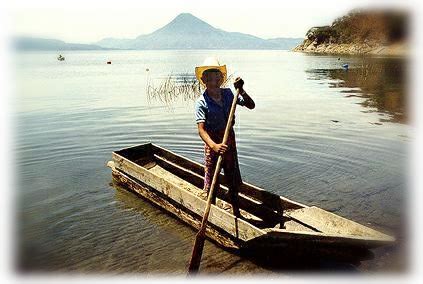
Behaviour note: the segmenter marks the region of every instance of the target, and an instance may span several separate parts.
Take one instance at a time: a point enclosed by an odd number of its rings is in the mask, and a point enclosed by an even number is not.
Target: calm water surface
[[[17,258],[19,267],[31,271],[46,271],[176,273],[184,272],[188,263],[195,231],[144,201],[111,184],[111,173],[106,164],[114,150],[146,142],[153,142],[202,163],[202,143],[196,131],[192,100],[177,97],[170,103],[148,99],[146,94],[147,82],[158,84],[168,75],[189,73],[208,56],[214,55],[227,64],[230,74],[244,77],[246,90],[256,101],[256,110],[238,108],[235,129],[237,136],[241,169],[244,180],[276,193],[309,205],[315,205],[362,223],[399,234],[403,231],[405,211],[409,128],[406,123],[404,61],[395,59],[364,59],[356,57],[314,56],[282,51],[92,51],[64,53],[66,61],[56,61],[56,52],[16,54],[15,144],[17,189]],[[215,273],[269,273],[269,268],[227,252],[207,242],[202,264],[203,271]],[[364,263],[357,269],[377,270],[376,266]],[[349,71],[342,69],[342,63],[349,63]]]

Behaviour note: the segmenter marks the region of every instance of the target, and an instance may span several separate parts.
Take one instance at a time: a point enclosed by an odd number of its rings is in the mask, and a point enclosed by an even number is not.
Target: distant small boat
[[[111,64],[111,61],[107,61],[107,64]]]
[[[66,60],[64,59],[66,58],[61,55],[60,54],[57,58],[57,60],[62,61]]]

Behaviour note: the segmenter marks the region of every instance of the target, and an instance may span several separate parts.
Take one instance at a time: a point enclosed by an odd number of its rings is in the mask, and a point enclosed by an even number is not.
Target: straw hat
[[[207,58],[206,58],[202,66],[199,66],[195,68],[195,73],[196,77],[203,86],[204,86],[204,84],[201,79],[203,72],[210,69],[218,69],[223,75],[223,81],[221,82],[225,82],[227,79],[227,74],[226,65],[220,65],[219,61],[215,58],[213,57],[209,57]]]

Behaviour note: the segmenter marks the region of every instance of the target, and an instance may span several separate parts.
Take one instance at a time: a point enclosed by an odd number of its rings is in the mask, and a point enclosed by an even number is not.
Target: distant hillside
[[[147,35],[141,35],[134,39],[123,39],[107,38],[95,43],[101,47],[113,48],[142,49],[291,49],[300,43],[302,39],[285,38],[280,38],[268,40],[247,34],[236,32],[228,32],[214,27],[189,13],[182,13],[165,26]]]
[[[402,11],[382,10],[354,10],[346,15],[337,19],[329,26],[313,27],[306,33],[306,37],[302,44],[296,47],[295,51],[327,53],[377,53],[391,51],[395,53],[400,52],[405,52],[408,35],[408,14]],[[398,50],[392,50],[391,46]]]
[[[267,41],[276,45],[280,48],[277,49],[283,49],[290,50],[294,47],[296,46],[303,41],[303,38],[275,38],[271,39],[268,39]]]
[[[55,39],[48,39],[25,37],[18,37],[13,40],[14,49],[19,50],[50,50],[54,51],[69,50],[100,50],[106,49],[97,45],[85,44],[67,43],[63,41]]]
[[[95,45],[105,48],[114,49],[133,49],[132,44],[133,40],[131,39],[127,39],[109,38],[105,38],[95,43]]]

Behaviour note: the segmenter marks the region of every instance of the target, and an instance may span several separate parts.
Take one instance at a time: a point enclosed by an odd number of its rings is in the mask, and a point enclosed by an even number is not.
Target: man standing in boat
[[[197,100],[195,104],[195,117],[198,128],[199,135],[204,142],[204,152],[205,156],[204,161],[205,170],[204,183],[204,191],[208,193],[211,185],[217,161],[219,155],[223,155],[223,168],[225,177],[228,183],[230,201],[233,208],[233,214],[240,217],[238,197],[239,187],[242,182],[239,166],[234,132],[231,128],[227,144],[222,143],[226,125],[229,117],[230,110],[234,95],[230,88],[221,88],[222,84],[226,81],[227,77],[226,65],[220,65],[216,58],[207,58],[204,62],[202,66],[196,67],[195,71],[197,79],[205,87],[205,91]],[[243,90],[242,81],[237,79],[233,86],[239,90],[239,94],[237,104],[251,109],[255,109],[255,104],[251,97]],[[215,195],[212,202],[215,203]],[[217,189],[220,187],[217,182]],[[234,118],[233,124],[236,122]]]

